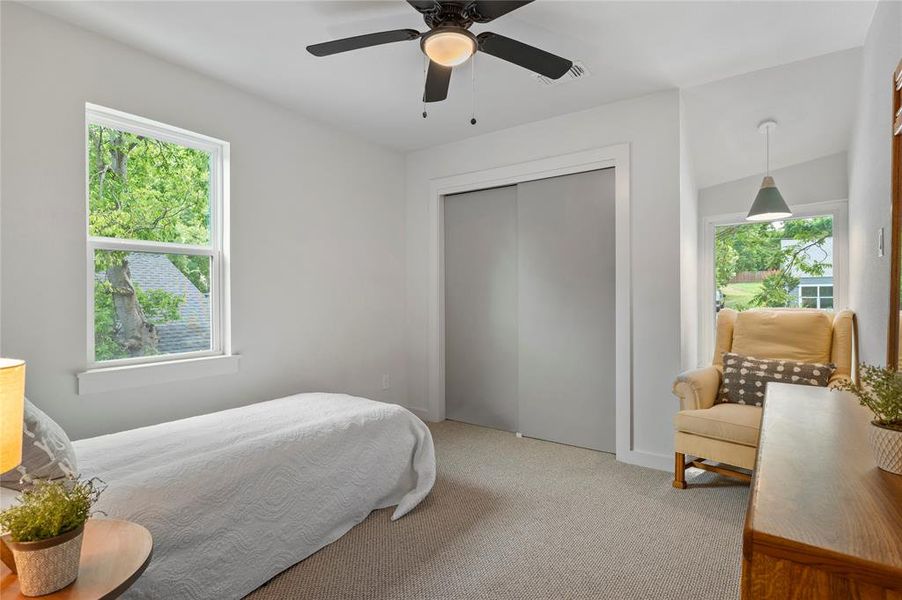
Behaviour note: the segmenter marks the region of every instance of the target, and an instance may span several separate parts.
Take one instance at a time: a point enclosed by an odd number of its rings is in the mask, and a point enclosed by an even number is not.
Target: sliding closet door
[[[525,183],[518,185],[519,385],[519,431],[528,436],[610,452],[615,450],[614,400],[615,396],[615,255],[614,170],[608,169]]]
[[[518,401],[517,396],[517,350],[518,330],[517,307],[517,187],[506,187],[448,196],[444,200],[445,304],[445,389],[446,415],[450,419],[517,432]]]

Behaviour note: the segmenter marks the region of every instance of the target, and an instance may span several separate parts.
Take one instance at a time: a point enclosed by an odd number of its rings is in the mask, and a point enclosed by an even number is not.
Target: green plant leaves
[[[865,406],[874,412],[877,424],[902,431],[902,374],[887,368],[862,363],[859,368],[860,372],[860,385],[853,382],[841,382],[836,389],[850,392],[858,398],[861,405]]]
[[[56,481],[38,481],[31,487],[22,492],[18,504],[7,509],[0,513],[0,528],[10,534],[13,542],[28,542],[48,539],[72,530],[84,524],[91,514],[91,508],[103,490],[101,481],[96,479],[85,481],[78,480]]]

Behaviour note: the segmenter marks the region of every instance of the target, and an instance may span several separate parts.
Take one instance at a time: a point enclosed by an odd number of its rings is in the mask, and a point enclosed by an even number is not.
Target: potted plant
[[[902,475],[902,373],[881,367],[864,364],[859,366],[861,383],[844,382],[838,388],[854,394],[863,406],[869,408],[876,418],[871,423],[869,439],[877,467],[892,473]]]
[[[11,551],[13,561],[4,560],[13,571],[17,573],[20,592],[26,596],[38,596],[48,594],[63,588],[76,579],[78,574],[84,524],[91,515],[91,509],[102,490],[96,486],[95,481],[67,480],[63,481],[38,481],[31,487],[22,492],[18,504],[0,512],[0,531],[4,532],[2,541]]]

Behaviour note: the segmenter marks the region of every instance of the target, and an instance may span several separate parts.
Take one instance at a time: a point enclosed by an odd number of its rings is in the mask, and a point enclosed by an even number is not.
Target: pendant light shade
[[[792,213],[786,203],[778,189],[776,188],[773,177],[765,176],[763,180],[760,188],[746,219],[749,221],[770,221],[782,219],[792,216]]]
[[[759,124],[759,131],[765,134],[766,175],[763,180],[758,193],[746,218],[749,221],[772,221],[791,217],[792,213],[776,186],[773,178],[769,173],[769,146],[770,132],[776,128],[776,121],[768,120]]]

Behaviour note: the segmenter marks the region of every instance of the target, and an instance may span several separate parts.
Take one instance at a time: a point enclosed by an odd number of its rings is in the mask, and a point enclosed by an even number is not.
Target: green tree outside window
[[[88,130],[88,156],[89,232],[91,236],[199,245],[210,244],[210,156],[206,152],[91,123]],[[156,326],[179,319],[184,296],[157,289],[142,289],[132,280],[127,251],[97,251],[94,258],[95,280],[95,361],[157,354],[159,339]],[[175,267],[203,294],[209,293],[209,257],[173,253],[166,255]]]
[[[815,217],[811,218],[787,220],[781,223],[747,223],[717,227],[715,237],[715,278],[717,288],[728,298],[726,305],[740,310],[753,307],[789,307],[797,305],[797,298],[790,293],[800,284],[799,273],[813,277],[823,276],[832,264],[826,248],[827,239],[833,236],[833,217]],[[747,284],[729,284],[739,272],[762,272],[767,273],[760,282]]]

